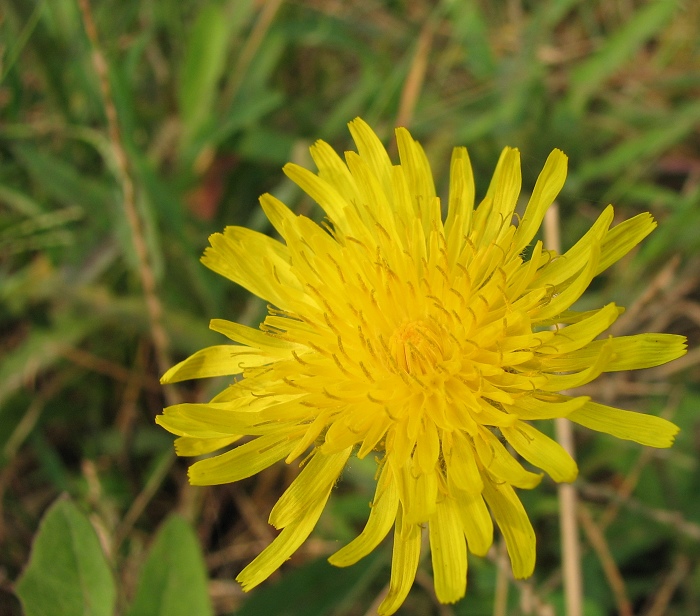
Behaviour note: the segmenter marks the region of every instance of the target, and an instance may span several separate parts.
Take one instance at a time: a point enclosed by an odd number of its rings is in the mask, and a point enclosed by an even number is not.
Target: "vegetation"
[[[362,527],[373,492],[373,461],[355,462],[345,474],[315,535],[274,579],[246,596],[232,579],[274,536],[266,522],[269,510],[299,468],[280,465],[239,484],[196,489],[187,484],[185,461],[174,459],[171,435],[155,425],[153,417],[172,401],[207,401],[223,382],[161,387],[157,379],[172,363],[221,338],[206,328],[210,318],[225,318],[256,326],[267,308],[260,301],[198,264],[209,234],[235,224],[273,234],[256,201],[269,190],[298,212],[320,219],[319,211],[279,170],[289,160],[312,167],[307,147],[319,137],[341,150],[350,146],[346,122],[360,114],[390,144],[394,125],[407,125],[424,146],[445,195],[451,147],[466,144],[476,171],[478,196],[483,195],[502,146],[517,146],[523,154],[523,188],[530,191],[548,153],[557,146],[569,155],[570,175],[560,199],[563,246],[571,246],[610,201],[620,219],[651,210],[660,227],[632,256],[597,279],[582,305],[599,306],[610,300],[629,308],[615,325],[615,335],[652,331],[687,334],[691,351],[673,364],[632,374],[616,373],[596,382],[594,395],[602,402],[667,417],[682,427],[674,448],[658,452],[577,429],[585,616],[700,614],[700,509],[698,345],[700,338],[700,72],[700,2],[663,0],[553,0],[549,2],[454,0],[287,0],[0,0],[0,546],[0,615],[26,614],[310,615],[365,615],[387,582],[392,542],[348,571],[324,563],[339,536],[349,539]],[[521,493],[538,534],[538,565],[534,577],[524,583],[507,580],[499,549],[487,559],[471,558],[468,597],[454,606],[439,606],[421,575],[399,615],[564,614],[557,498],[553,482],[532,493]]]

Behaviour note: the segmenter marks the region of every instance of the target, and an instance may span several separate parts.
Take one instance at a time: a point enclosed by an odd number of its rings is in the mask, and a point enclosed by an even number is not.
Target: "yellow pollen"
[[[389,350],[396,363],[401,370],[412,375],[423,375],[435,372],[444,356],[440,339],[430,324],[422,320],[417,320],[403,324],[395,330],[389,341]]]

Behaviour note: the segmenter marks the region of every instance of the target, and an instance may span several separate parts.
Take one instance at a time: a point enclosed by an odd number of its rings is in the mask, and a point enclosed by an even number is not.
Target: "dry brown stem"
[[[633,616],[632,606],[628,598],[624,581],[611,553],[607,542],[601,529],[594,521],[586,505],[580,505],[578,511],[581,525],[604,570],[607,580],[613,592],[619,615],[624,616]]]
[[[577,506],[577,495],[576,488],[571,484],[559,484],[558,488],[560,520],[562,544],[561,549],[562,557],[567,616],[582,616],[583,592],[583,586],[580,559],[580,544],[576,512]],[[548,210],[544,220],[544,233],[546,247],[560,254],[561,248],[558,204],[554,203]],[[573,430],[570,421],[565,418],[559,418],[554,421],[557,440],[574,460],[575,457]]]
[[[420,33],[415,54],[401,93],[399,108],[395,125],[406,127],[410,125],[414,110],[425,79],[430,51],[432,44],[435,29],[435,25],[432,19],[428,19],[424,25]]]
[[[136,208],[135,189],[129,170],[128,159],[123,145],[116,108],[113,99],[106,60],[100,46],[97,29],[92,14],[89,0],[78,0],[84,27],[92,48],[92,60],[98,78],[108,124],[108,132],[113,154],[115,169],[122,191],[124,212],[129,226],[138,264],[138,270],[145,298],[159,373],[164,373],[171,365],[169,353],[169,341],[162,323],[163,312],[161,303],[157,295],[155,277],[150,263],[141,221]],[[173,388],[166,388],[164,392],[169,404],[177,404],[178,396]]]

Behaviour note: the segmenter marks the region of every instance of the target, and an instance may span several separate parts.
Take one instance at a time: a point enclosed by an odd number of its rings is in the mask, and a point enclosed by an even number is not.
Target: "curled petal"
[[[384,464],[377,486],[374,500],[371,505],[369,518],[362,533],[327,559],[331,564],[342,567],[349,566],[355,563],[375,549],[386,536],[396,519],[399,503],[398,490],[391,476],[391,470],[389,464]]]
[[[518,579],[529,577],[534,569],[536,554],[536,540],[534,530],[524,509],[513,488],[507,483],[496,483],[492,481],[485,481],[484,488],[484,496],[505,540],[508,553],[510,557],[514,577]]]
[[[526,423],[519,421],[515,426],[501,428],[502,433],[514,449],[529,462],[545,471],[557,482],[569,482],[574,481],[578,473],[578,469],[576,463],[561,445]]]
[[[404,601],[409,592],[415,578],[419,561],[421,546],[421,525],[413,523],[407,523],[403,515],[403,508],[399,507],[395,528],[392,558],[392,565],[389,591],[386,597],[379,607],[377,612],[381,616],[388,616],[396,612]]]
[[[485,503],[482,494],[472,495],[457,489],[452,489],[451,494],[455,499],[463,531],[467,539],[469,550],[477,556],[485,556],[493,542],[493,522]]]
[[[305,514],[283,529],[277,537],[247,566],[243,570],[236,578],[245,592],[250,590],[265,580],[285,562],[297,550],[310,534],[318,521],[330,494],[329,486],[321,499],[311,504]]]
[[[351,447],[341,452],[327,455],[316,449],[311,460],[293,481],[274,506],[270,514],[269,523],[279,529],[287,526],[303,515],[310,505],[316,501],[335,484],[351,452]]]

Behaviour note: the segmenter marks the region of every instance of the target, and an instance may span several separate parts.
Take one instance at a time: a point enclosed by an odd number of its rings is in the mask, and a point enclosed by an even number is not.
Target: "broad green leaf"
[[[171,515],[160,529],[141,573],[134,601],[127,616],[207,616],[213,614],[207,590],[207,575],[197,537],[188,522],[178,515]]]
[[[97,536],[87,517],[69,500],[61,498],[45,514],[35,538],[29,563],[16,586],[16,592],[23,606],[25,616],[113,616],[116,599],[116,591],[112,573],[104,555]]]

